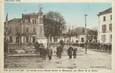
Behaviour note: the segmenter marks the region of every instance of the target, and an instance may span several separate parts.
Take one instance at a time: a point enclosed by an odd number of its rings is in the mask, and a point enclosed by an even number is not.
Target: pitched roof
[[[109,13],[112,13],[112,8],[109,8],[103,11],[99,12],[98,16]]]
[[[14,18],[10,20],[9,19],[8,23],[12,23],[13,22],[19,23],[21,20],[21,18]]]
[[[34,13],[22,14],[22,18],[27,18],[32,17],[36,17],[36,18],[42,14],[39,12],[38,13]]]

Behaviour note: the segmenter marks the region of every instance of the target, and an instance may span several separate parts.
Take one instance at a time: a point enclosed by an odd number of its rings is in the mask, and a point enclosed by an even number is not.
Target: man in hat
[[[69,47],[67,51],[68,53],[69,59],[73,58],[72,57],[73,49],[72,45],[71,47]]]

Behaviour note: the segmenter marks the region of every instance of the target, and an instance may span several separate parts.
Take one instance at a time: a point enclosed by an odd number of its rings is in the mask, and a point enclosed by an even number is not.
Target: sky
[[[109,8],[112,7],[111,3],[41,3],[43,4],[39,3],[41,4],[37,3],[6,3],[5,6],[5,17],[8,12],[8,18],[9,20],[15,18],[21,18],[23,12],[24,13],[29,13],[38,12],[41,5],[42,9],[43,8],[42,10],[44,13],[45,14],[49,12],[50,11],[55,11],[60,13],[64,18],[66,22],[66,26],[70,28],[80,27],[84,27],[85,23],[85,19],[84,15],[86,14],[88,15],[87,18],[87,27],[90,28],[97,28],[98,23],[98,19],[97,15],[99,12]]]

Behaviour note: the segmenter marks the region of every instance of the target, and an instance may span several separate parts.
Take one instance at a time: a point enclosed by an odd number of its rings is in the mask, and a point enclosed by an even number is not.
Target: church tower
[[[4,35],[6,36],[4,37],[6,41],[7,39],[8,41],[8,35],[7,37],[8,31],[8,12],[5,19],[4,31]]]

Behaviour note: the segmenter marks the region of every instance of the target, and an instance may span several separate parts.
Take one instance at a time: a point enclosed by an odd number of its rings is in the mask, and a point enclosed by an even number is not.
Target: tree
[[[53,37],[62,35],[62,33],[65,28],[65,21],[63,17],[60,13],[51,11],[47,13],[44,17],[44,26],[45,30],[44,28],[45,36],[48,37]]]
[[[83,27],[78,27],[74,29],[68,31],[67,34],[70,35],[77,36],[86,34],[85,33],[85,28]],[[87,34],[89,35],[93,35],[97,36],[97,30],[95,30],[87,28],[86,31],[87,29]]]

